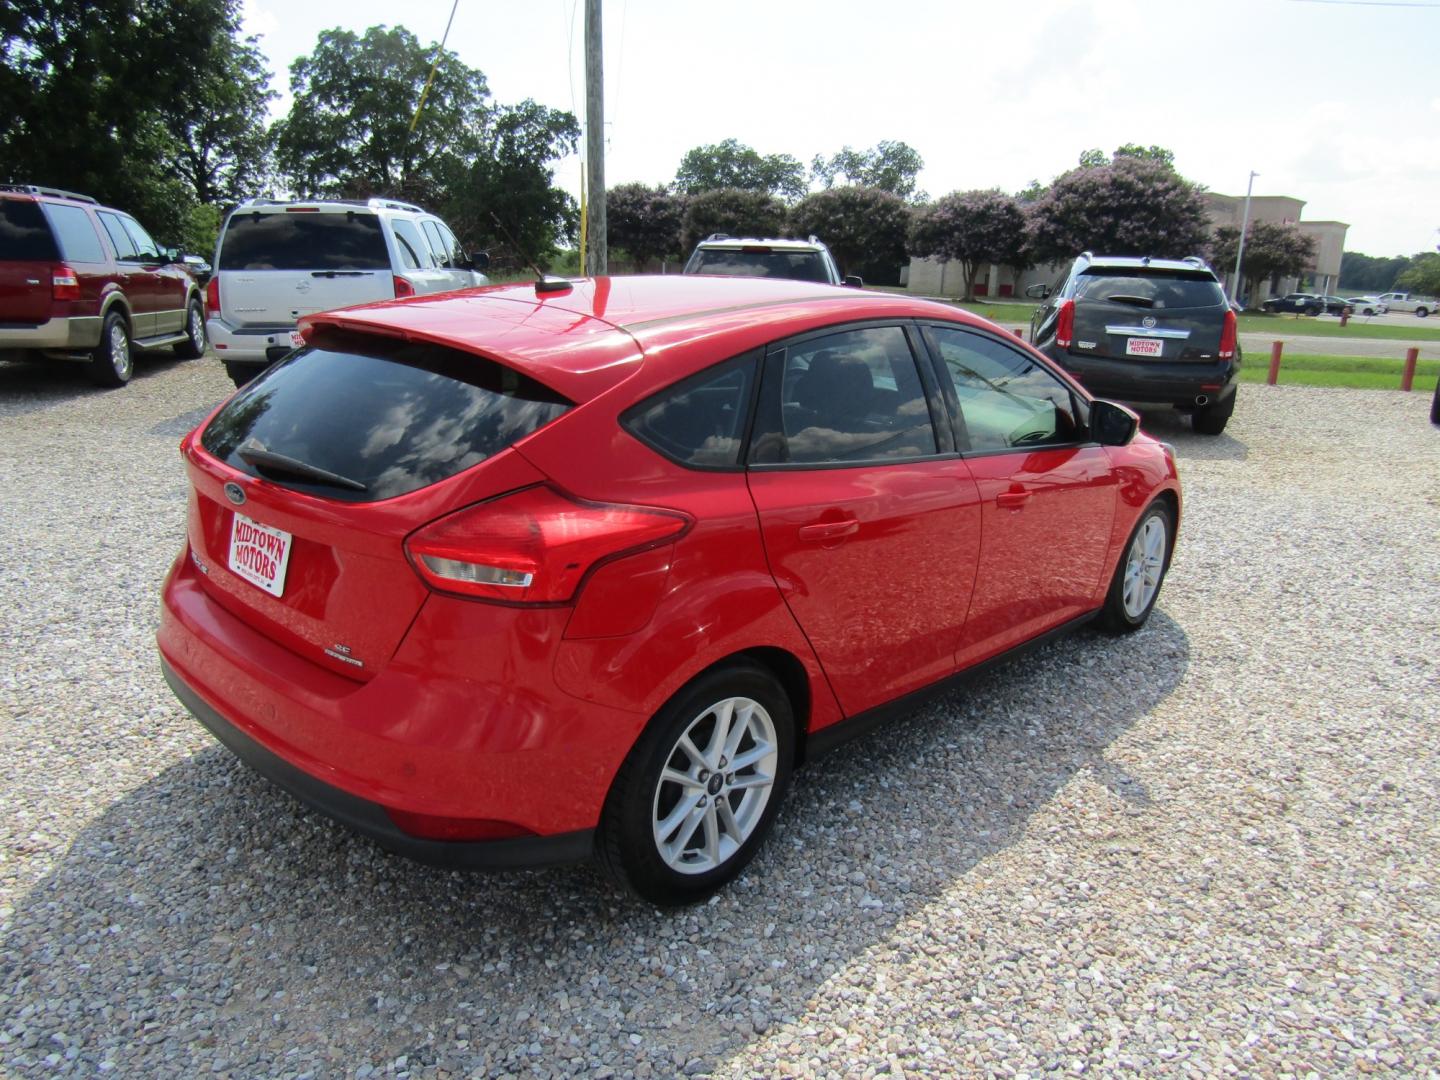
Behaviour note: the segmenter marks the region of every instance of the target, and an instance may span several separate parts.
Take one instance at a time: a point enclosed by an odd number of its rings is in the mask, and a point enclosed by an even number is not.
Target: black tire
[[[1114,634],[1131,633],[1141,628],[1149,618],[1157,600],[1169,565],[1174,533],[1173,515],[1166,501],[1155,501],[1144,511],[1122,550],[1098,623],[1101,629]],[[1140,573],[1144,575],[1147,564],[1152,572],[1156,569],[1145,561],[1145,542],[1141,538],[1151,520],[1158,520],[1163,526],[1160,560],[1152,591],[1143,604],[1127,604],[1126,591],[1132,563],[1139,555],[1142,565]]]
[[[1425,318],[1429,315],[1429,309],[1421,307],[1416,308],[1416,317]]]
[[[624,888],[656,905],[673,906],[702,901],[736,876],[748,864],[766,837],[789,785],[795,742],[793,708],[784,690],[769,671],[753,663],[733,663],[705,673],[687,685],[656,713],[618,772],[604,806],[596,843],[600,864]],[[744,734],[735,749],[736,758],[769,750],[759,761],[727,773],[728,761],[722,757],[708,763],[719,766],[712,773],[682,748],[682,736],[695,732],[716,737],[725,701],[742,697],[760,709],[747,711]],[[656,835],[663,821],[679,814],[670,832],[676,847],[667,858]],[[752,731],[766,727],[775,735],[773,744],[752,739]],[[662,778],[665,772],[692,777],[685,786]],[[772,778],[768,786],[752,783],[762,775]],[[707,852],[712,836],[717,859]],[[689,857],[691,870],[676,869]],[[699,749],[708,754],[715,747],[709,742]],[[730,825],[721,818],[722,799]],[[733,823],[743,838],[729,831]]]
[[[198,297],[192,297],[187,306],[185,326],[186,340],[173,346],[175,357],[184,360],[198,359],[204,355],[207,343],[203,305]]]
[[[133,353],[128,324],[123,314],[113,307],[103,318],[100,341],[92,352],[87,371],[89,378],[98,386],[108,388],[118,388],[128,383],[133,375],[134,368]]]
[[[237,389],[242,387],[259,375],[265,368],[261,365],[238,363],[225,361],[225,370]]]
[[[1210,404],[1195,410],[1192,416],[1192,426],[1195,433],[1212,436],[1217,436],[1223,433],[1234,410],[1236,394],[1232,394],[1223,401]]]

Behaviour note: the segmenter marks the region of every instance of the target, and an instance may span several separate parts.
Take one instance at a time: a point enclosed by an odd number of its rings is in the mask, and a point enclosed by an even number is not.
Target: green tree
[[[615,186],[607,191],[607,220],[610,245],[625,251],[639,265],[681,257],[681,237],[685,200],[663,186],[651,187],[637,182]]]
[[[1440,296],[1440,254],[1430,252],[1418,254],[1411,259],[1409,267],[1399,275],[1396,284],[1400,289],[1414,292],[1429,296]]]
[[[675,187],[678,192],[689,195],[724,189],[738,189],[798,199],[806,193],[804,169],[800,162],[789,155],[763,155],[732,138],[716,144],[695,147],[685,154],[676,173]]]
[[[1026,215],[1017,199],[998,190],[973,190],[948,194],[917,213],[909,237],[909,253],[924,258],[935,258],[960,262],[966,281],[966,299],[973,299],[976,280],[981,266],[993,263],[1019,267],[1026,264]]]
[[[488,85],[482,72],[465,66],[453,51],[443,50],[414,132],[409,129],[428,78],[435,48],[422,46],[409,30],[376,26],[359,35],[337,28],[322,32],[313,52],[291,64],[292,106],[287,117],[277,123],[276,154],[278,166],[290,185],[302,196],[366,196],[380,194],[417,197],[435,177],[462,168],[477,153],[490,110]]]
[[[898,268],[907,261],[905,243],[910,221],[910,209],[901,197],[890,192],[868,187],[843,186],[809,195],[790,210],[790,230],[799,235],[816,235],[826,243],[844,274],[860,274],[869,280],[892,282],[898,280]]]
[[[917,178],[924,165],[923,159],[917,151],[902,141],[883,140],[869,150],[857,151],[847,145],[839,152],[827,159],[818,155],[812,160],[811,175],[827,189],[835,186],[837,179],[843,176],[847,184],[876,189],[914,201],[923,201],[925,194],[917,190]]]
[[[1252,296],[1258,284],[1275,276],[1297,276],[1310,267],[1315,255],[1316,243],[1314,238],[1305,234],[1293,223],[1252,222],[1247,228],[1241,273],[1244,283],[1241,295]],[[1223,273],[1234,267],[1240,232],[1235,226],[1222,226],[1216,230],[1209,249],[1210,261]]]
[[[1409,268],[1412,260],[1408,256],[1372,257],[1356,252],[1342,252],[1339,278],[1342,290],[1359,293],[1377,293],[1392,290],[1400,276]]]
[[[165,244],[182,240],[194,196],[173,169],[178,150],[163,113],[169,103],[197,97],[217,54],[239,30],[239,0],[91,0],[83,5],[69,0],[8,0],[0,9],[0,180],[53,185],[80,191],[133,213]]]
[[[1029,207],[1031,256],[1039,263],[1069,259],[1085,249],[1108,255],[1149,255],[1159,257],[1182,257],[1203,249],[1208,238],[1208,219],[1198,186],[1185,180],[1172,168],[1159,161],[1120,156],[1105,165],[1081,166],[1062,175]]]
[[[210,60],[198,74],[194,92],[161,103],[161,114],[175,145],[174,166],[201,204],[216,206],[231,205],[255,193],[269,178],[272,140],[268,125],[268,103],[277,96],[270,88],[270,73],[256,38],[239,39],[232,35],[217,35]]]
[[[786,207],[779,198],[765,191],[730,188],[702,192],[687,199],[682,222],[682,248],[688,252],[701,240],[715,232],[721,232],[736,236],[777,237],[783,234],[786,222]]]

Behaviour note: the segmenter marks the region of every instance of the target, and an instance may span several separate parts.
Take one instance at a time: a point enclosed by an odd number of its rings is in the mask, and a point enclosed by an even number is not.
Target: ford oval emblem
[[[1155,327],[1156,323],[1156,319],[1151,316],[1145,316],[1142,320],[1142,326],[1147,329]]]
[[[246,501],[246,494],[243,488],[238,484],[234,482],[227,482],[224,486],[224,491],[226,496],[234,505],[238,506],[243,505]]]

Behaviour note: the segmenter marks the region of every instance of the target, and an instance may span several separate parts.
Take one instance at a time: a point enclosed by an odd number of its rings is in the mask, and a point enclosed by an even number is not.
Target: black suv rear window
[[[1084,274],[1078,279],[1075,296],[1080,299],[1132,304],[1137,306],[1169,309],[1219,306],[1225,303],[1224,294],[1214,276],[1202,271],[1191,272],[1172,270],[1107,270],[1098,268]]]
[[[219,257],[219,270],[364,270],[389,269],[390,262],[379,218],[371,213],[270,212],[266,213],[237,213],[231,218],[223,236]]]
[[[365,503],[401,495],[444,480],[490,457],[566,412],[571,403],[535,380],[484,357],[429,344],[336,335],[291,355],[236,395],[207,426],[200,440],[204,449],[236,468],[313,495]]]
[[[49,226],[38,204],[30,200],[0,199],[0,261],[56,261],[59,257],[57,247]]]

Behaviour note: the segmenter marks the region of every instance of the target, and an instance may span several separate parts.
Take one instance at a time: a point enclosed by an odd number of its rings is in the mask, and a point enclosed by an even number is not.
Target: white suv
[[[217,245],[214,274],[207,285],[208,329],[211,343],[238,387],[301,344],[295,327],[303,315],[382,299],[440,292],[489,284],[481,271],[489,262],[485,253],[465,254],[444,221],[413,204],[373,197],[367,200],[303,201],[249,200],[228,216]]]
[[[699,243],[684,268],[683,274],[761,277],[799,280],[836,285],[863,286],[863,280],[854,274],[842,277],[827,246],[813,235],[806,240],[742,238],[716,233]]]

